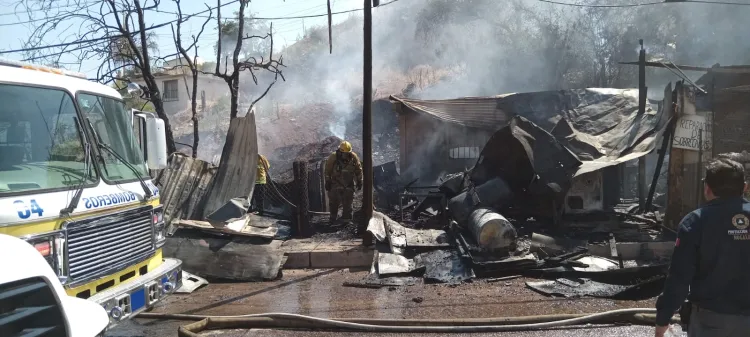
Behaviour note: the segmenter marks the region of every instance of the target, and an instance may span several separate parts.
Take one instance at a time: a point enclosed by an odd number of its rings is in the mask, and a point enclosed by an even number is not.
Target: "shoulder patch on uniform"
[[[742,230],[747,228],[750,227],[750,219],[748,219],[748,217],[743,214],[738,214],[732,217],[732,225],[736,228]]]

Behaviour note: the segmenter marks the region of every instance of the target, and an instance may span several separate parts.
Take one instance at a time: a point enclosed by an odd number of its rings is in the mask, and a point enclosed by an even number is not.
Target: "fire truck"
[[[86,80],[85,75],[65,70],[0,59],[0,233],[23,239],[34,247],[46,260],[68,295],[95,302],[102,306],[108,314],[111,326],[153,306],[181,286],[181,261],[163,257],[162,247],[166,239],[166,231],[159,190],[151,180],[149,171],[166,168],[166,143],[163,121],[148,113],[126,109],[122,95],[112,87]],[[139,95],[143,92],[137,84],[130,84],[126,94]]]

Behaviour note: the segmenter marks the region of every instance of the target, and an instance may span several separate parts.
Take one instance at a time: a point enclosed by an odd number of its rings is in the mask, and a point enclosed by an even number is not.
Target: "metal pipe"
[[[372,147],[372,5],[371,0],[364,0],[364,25],[363,68],[363,129],[362,133],[363,141],[363,148],[364,166],[363,170],[364,176],[363,188],[364,188],[362,209],[364,214],[363,218],[358,226],[359,232],[362,236],[362,245],[370,245],[372,242],[372,236],[366,229],[369,222],[373,215],[373,170]]]
[[[714,68],[710,67],[703,67],[686,65],[666,64],[662,62],[646,62],[646,66],[651,67],[664,68],[677,69],[681,69],[690,71],[711,72],[718,73],[741,74],[746,74],[750,73],[750,67],[735,67],[731,68],[727,67],[718,67]],[[617,64],[628,65],[639,65],[641,62],[620,62]]]

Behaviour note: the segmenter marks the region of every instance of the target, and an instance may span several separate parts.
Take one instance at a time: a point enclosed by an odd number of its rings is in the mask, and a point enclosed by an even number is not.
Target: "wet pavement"
[[[233,315],[278,312],[302,314],[325,318],[390,318],[426,319],[499,317],[567,313],[590,313],[625,308],[653,308],[653,300],[639,301],[621,301],[588,298],[570,299],[546,297],[526,288],[524,283],[529,279],[521,278],[503,282],[487,283],[480,280],[455,286],[445,285],[420,285],[374,289],[343,287],[344,282],[360,281],[367,273],[363,271],[352,272],[348,270],[285,270],[282,280],[259,283],[214,283],[200,289],[189,295],[173,295],[157,306],[152,312],[212,315]],[[589,326],[554,330],[529,332],[470,334],[476,336],[653,336],[653,328],[636,326],[598,327]],[[107,337],[162,336],[176,336],[178,327],[189,322],[136,319],[125,323],[106,333]],[[208,336],[321,336],[340,335],[395,336],[397,334],[312,332],[265,330],[247,330],[204,332]],[[430,336],[447,336],[448,334],[430,334]],[[466,336],[469,334],[449,334],[452,336]]]

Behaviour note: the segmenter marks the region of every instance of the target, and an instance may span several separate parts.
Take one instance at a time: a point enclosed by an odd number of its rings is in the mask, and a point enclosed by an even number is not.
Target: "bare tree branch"
[[[206,4],[209,11],[208,17],[204,22],[198,34],[192,36],[192,43],[186,48],[182,45],[181,32],[182,24],[191,18],[189,17],[183,17],[180,0],[173,0],[177,6],[178,12],[177,28],[175,33],[174,27],[172,30],[175,45],[180,55],[180,65],[184,57],[191,72],[192,77],[191,100],[191,107],[192,115],[191,119],[193,124],[193,136],[192,157],[196,158],[198,153],[199,133],[199,122],[197,116],[197,104],[198,82],[198,77],[201,72],[197,68],[198,40],[203,33],[207,24],[211,19],[211,8]],[[188,53],[192,48],[194,51],[193,59],[191,59]]]

